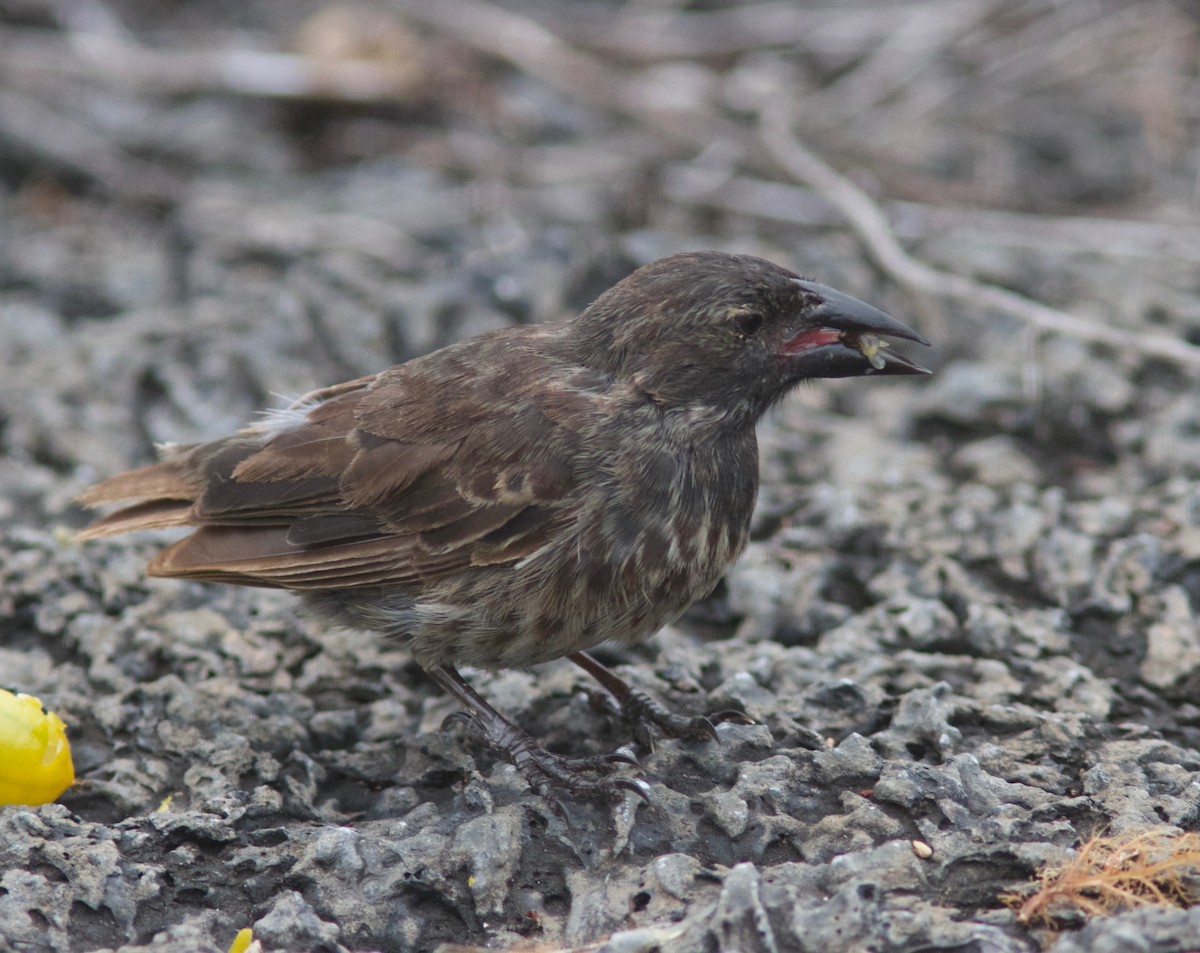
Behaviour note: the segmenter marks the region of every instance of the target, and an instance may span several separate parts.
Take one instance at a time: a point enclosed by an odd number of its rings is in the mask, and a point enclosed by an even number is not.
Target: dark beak
[[[793,371],[797,376],[830,378],[875,375],[924,375],[932,372],[892,350],[879,337],[902,338],[929,347],[929,342],[920,334],[884,312],[828,286],[800,279],[792,280],[806,292],[821,300],[804,315],[809,329],[784,345]]]

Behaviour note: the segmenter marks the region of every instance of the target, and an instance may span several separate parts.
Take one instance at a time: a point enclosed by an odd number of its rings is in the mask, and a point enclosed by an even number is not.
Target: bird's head
[[[643,266],[597,299],[577,320],[578,337],[595,364],[632,382],[663,407],[710,406],[755,419],[796,384],[806,379],[883,375],[922,375],[930,372],[895,352],[884,338],[893,337],[928,344],[920,334],[881,311],[837,290],[806,280],[761,258],[712,252],[695,252],[665,258]]]

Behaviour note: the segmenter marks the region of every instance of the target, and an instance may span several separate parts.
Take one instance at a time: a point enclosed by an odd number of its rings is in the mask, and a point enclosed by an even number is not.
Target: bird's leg
[[[649,802],[650,790],[645,780],[613,776],[612,771],[620,764],[638,765],[630,755],[617,753],[589,758],[567,758],[545,750],[529,735],[507,719],[474,690],[455,668],[444,665],[428,670],[428,675],[462,705],[468,726],[478,737],[505,757],[538,794],[546,798],[559,813],[564,813],[558,793],[615,795],[621,791],[631,791]]]
[[[708,716],[699,715],[688,718],[669,711],[666,707],[646,693],[632,686],[584,650],[568,654],[569,659],[593,676],[606,691],[611,699],[611,704],[603,704],[604,708],[630,725],[639,744],[653,751],[653,726],[669,737],[712,740],[717,738],[715,723],[732,722],[743,724],[754,724],[753,720],[743,713],[735,710],[724,710]]]

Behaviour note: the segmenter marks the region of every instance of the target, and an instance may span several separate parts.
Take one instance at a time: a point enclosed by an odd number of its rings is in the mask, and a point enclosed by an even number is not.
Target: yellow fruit
[[[249,928],[242,928],[237,934],[229,949],[229,953],[244,953],[249,947],[253,940],[252,930]]]
[[[54,800],[74,782],[74,769],[64,724],[54,713],[45,711],[39,699],[25,694],[16,694],[0,689],[0,804],[40,805]]]

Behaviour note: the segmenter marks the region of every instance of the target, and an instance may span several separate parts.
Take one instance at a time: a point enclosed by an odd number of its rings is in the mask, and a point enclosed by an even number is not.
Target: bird
[[[548,751],[479,695],[458,669],[524,668],[565,656],[599,680],[612,709],[640,727],[676,737],[715,737],[713,721],[750,720],[737,711],[683,718],[603,665],[589,650],[607,641],[628,646],[644,640],[711,592],[746,544],[760,476],[755,424],[803,380],[930,373],[890,347],[886,336],[929,345],[918,332],[868,304],[758,257],[699,250],[660,259],[634,270],[571,320],[497,329],[358,379],[318,389],[219,440],[161,447],[158,462],[104,479],[78,497],[87,508],[122,505],[79,531],[83,540],[149,529],[188,528],[190,533],[152,556],[149,576],[292,590],[327,621],[400,641],[429,676],[462,706],[461,718],[547,799],[631,791],[648,799],[647,782],[620,773],[628,753],[576,759]]]

